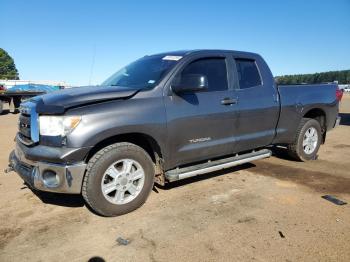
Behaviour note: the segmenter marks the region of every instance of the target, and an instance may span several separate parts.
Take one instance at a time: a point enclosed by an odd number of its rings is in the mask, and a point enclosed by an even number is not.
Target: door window
[[[197,74],[206,75],[208,82],[208,91],[221,91],[228,90],[227,71],[226,66],[226,62],[225,58],[206,58],[204,59],[200,59],[192,62],[186,66],[180,74],[175,81],[180,81],[182,76],[189,74]]]
[[[239,81],[240,89],[244,89],[252,87],[261,85],[262,81],[255,61],[254,60],[242,59],[236,59],[236,63]]]

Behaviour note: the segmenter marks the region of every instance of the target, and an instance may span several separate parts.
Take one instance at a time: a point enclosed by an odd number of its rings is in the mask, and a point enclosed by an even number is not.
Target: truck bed
[[[278,125],[276,131],[276,137],[273,143],[278,143],[280,142],[287,143],[292,141],[301,119],[306,114],[312,110],[320,110],[324,112],[326,119],[326,124],[327,130],[333,128],[338,112],[338,105],[336,95],[337,84],[313,84],[311,85],[279,85],[278,87],[280,98],[280,104],[281,110]]]

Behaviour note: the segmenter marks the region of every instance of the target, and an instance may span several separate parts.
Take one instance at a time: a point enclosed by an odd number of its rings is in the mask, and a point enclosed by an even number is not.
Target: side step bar
[[[249,162],[256,160],[270,157],[273,153],[267,149],[263,149],[261,150],[252,152],[227,158],[204,163],[188,167],[182,168],[178,168],[165,172],[166,179],[170,182],[187,178],[207,173],[220,170]]]

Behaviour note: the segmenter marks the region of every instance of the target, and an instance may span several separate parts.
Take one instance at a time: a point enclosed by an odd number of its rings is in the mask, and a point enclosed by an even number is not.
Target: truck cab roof
[[[152,55],[162,55],[167,56],[165,55],[185,56],[195,54],[202,55],[206,55],[213,54],[218,53],[216,54],[230,53],[241,56],[246,56],[248,57],[261,56],[257,54],[252,52],[246,52],[233,50],[217,49],[194,49],[192,50],[177,50],[173,51],[165,52],[154,54]]]

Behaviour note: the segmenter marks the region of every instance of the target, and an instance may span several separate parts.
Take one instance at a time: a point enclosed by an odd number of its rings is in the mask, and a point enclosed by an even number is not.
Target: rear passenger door
[[[198,74],[205,75],[208,80],[208,90],[203,92],[197,92],[182,94],[171,93],[164,97],[167,119],[168,141],[168,149],[169,161],[167,161],[169,168],[232,153],[235,140],[233,130],[236,112],[236,106],[223,103],[226,99],[233,98],[234,92],[230,87],[229,74],[227,69],[228,61],[225,55],[217,57],[207,57],[191,60],[180,69],[171,81],[176,81],[184,75],[189,74]]]
[[[236,96],[238,100],[237,106],[238,114],[234,130],[237,141],[235,148],[235,152],[243,151],[265,146],[271,143],[275,135],[275,129],[278,121],[279,109],[278,94],[271,73],[266,64],[260,57],[252,58],[233,57],[233,69],[236,74]]]

